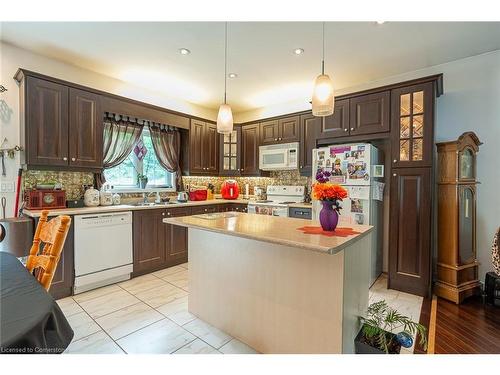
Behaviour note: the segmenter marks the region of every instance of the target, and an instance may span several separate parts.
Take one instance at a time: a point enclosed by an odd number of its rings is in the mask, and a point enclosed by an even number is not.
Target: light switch
[[[10,181],[6,182],[2,182],[0,186],[0,191],[3,192],[14,192],[14,183],[13,181]]]

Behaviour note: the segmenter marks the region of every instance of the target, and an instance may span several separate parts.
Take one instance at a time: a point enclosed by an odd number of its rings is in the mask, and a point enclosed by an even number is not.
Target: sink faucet
[[[150,193],[144,192],[142,193],[143,201],[144,204],[148,203],[148,197],[152,195],[152,194],[156,194],[155,201],[155,203],[161,203],[161,199],[159,191],[155,191],[157,192],[148,192]]]

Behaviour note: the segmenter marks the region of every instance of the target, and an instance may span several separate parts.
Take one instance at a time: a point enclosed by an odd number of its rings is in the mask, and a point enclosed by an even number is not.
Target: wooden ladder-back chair
[[[46,220],[50,211],[44,210],[41,214],[35,233],[32,246],[30,250],[30,254],[27,261],[26,267],[31,274],[35,270],[34,275],[43,287],[48,291],[55,273],[71,222],[71,217],[62,215],[48,221]],[[43,247],[40,246],[43,242]]]

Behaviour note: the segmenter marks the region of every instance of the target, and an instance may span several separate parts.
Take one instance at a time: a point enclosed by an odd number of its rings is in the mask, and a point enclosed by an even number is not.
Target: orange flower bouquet
[[[340,213],[342,199],[347,198],[347,190],[342,186],[328,182],[319,182],[312,185],[313,198],[322,202],[323,208],[321,209],[319,217],[322,228],[326,231],[334,231],[338,223],[338,216]]]

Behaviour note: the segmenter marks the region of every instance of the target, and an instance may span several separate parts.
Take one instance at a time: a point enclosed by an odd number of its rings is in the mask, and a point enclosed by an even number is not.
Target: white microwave
[[[297,141],[292,143],[280,144],[264,146],[259,146],[259,169],[266,171],[275,170],[285,170],[298,169],[298,160],[299,144]]]

